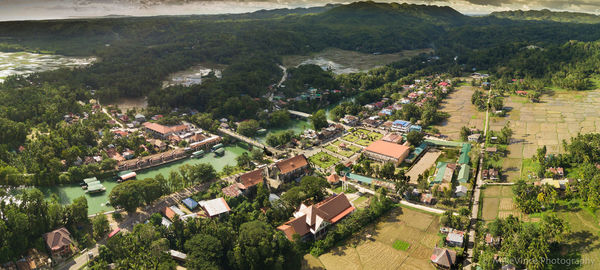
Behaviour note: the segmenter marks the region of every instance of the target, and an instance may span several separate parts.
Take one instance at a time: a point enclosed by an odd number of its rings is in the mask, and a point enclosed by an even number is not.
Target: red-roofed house
[[[340,195],[332,196],[316,204],[309,206],[302,204],[297,212],[293,213],[295,218],[278,227],[277,229],[283,232],[290,241],[294,241],[294,235],[298,235],[303,239],[311,235],[316,238],[322,235],[330,225],[333,225],[354,211],[355,207],[351,204],[344,193],[338,194]]]
[[[50,232],[43,235],[43,238],[48,248],[51,252],[52,257],[65,257],[71,255],[73,251],[72,248],[76,249],[73,244],[73,241],[71,240],[69,231],[64,227],[60,228]]]
[[[302,154],[291,158],[277,162],[270,167],[270,175],[271,177],[284,182],[299,178],[307,174],[310,168],[308,161],[305,156]]]
[[[252,187],[264,182],[265,170],[266,169],[262,168],[241,175],[236,179],[239,184],[238,185],[239,188],[245,191],[249,190]]]
[[[337,173],[333,173],[329,176],[328,176],[327,180],[329,183],[334,185],[339,183],[340,179],[340,177]]]
[[[446,269],[450,269],[456,262],[456,252],[452,250],[439,248],[435,247],[433,253],[430,258],[430,260],[439,268]]]

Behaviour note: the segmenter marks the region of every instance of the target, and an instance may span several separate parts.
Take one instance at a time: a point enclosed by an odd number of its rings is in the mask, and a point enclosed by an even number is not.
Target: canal
[[[77,184],[51,187],[41,187],[40,189],[45,195],[48,200],[56,195],[61,204],[70,204],[74,198],[85,196],[88,202],[88,214],[94,214],[106,211],[115,210],[111,206],[107,206],[108,197],[111,191],[118,183],[112,180],[102,180],[102,184],[106,187],[106,191],[98,194],[86,194],[84,190]],[[206,163],[211,164],[219,173],[227,165],[236,165],[236,157],[247,151],[246,149],[238,145],[225,146],[225,155],[221,157],[215,157],[214,153],[209,153],[201,158],[188,158],[157,167],[147,169],[138,172],[137,179],[153,178],[160,173],[167,178],[171,171],[177,171],[179,167],[186,164],[191,165]]]

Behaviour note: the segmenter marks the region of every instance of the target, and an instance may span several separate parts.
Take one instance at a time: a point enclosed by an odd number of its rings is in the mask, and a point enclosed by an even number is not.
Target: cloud
[[[492,6],[499,7],[505,4],[512,4],[512,0],[467,0],[465,1],[471,4],[483,6]]]

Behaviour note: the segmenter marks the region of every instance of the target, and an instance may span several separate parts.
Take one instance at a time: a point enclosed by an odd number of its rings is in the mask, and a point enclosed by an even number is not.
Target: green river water
[[[109,180],[103,180],[102,183],[105,187],[107,191],[96,194],[86,194],[84,190],[77,184],[42,188],[39,189],[49,198],[53,196],[57,196],[61,204],[70,204],[74,198],[85,196],[88,202],[88,214],[95,214],[101,212],[115,210],[110,206],[106,205],[110,192],[118,183],[111,179]],[[221,157],[215,157],[214,153],[209,153],[201,158],[187,158],[161,166],[139,171],[137,174],[137,179],[153,178],[160,173],[167,178],[171,171],[176,170],[181,166],[185,164],[193,165],[201,163],[207,163],[212,165],[219,173],[225,165],[236,165],[236,157],[247,151],[244,147],[236,145],[225,147],[225,155]]]

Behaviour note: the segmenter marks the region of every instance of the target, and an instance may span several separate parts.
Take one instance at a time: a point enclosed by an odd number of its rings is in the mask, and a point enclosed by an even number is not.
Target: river
[[[40,189],[48,199],[55,195],[57,196],[61,204],[70,204],[74,198],[85,196],[88,202],[88,214],[94,214],[106,211],[114,210],[114,208],[106,205],[110,192],[118,183],[112,180],[103,180],[102,183],[106,188],[105,192],[91,195],[86,193],[78,184],[49,187],[42,187]],[[186,164],[191,165],[206,163],[211,164],[219,173],[227,165],[236,165],[236,157],[248,151],[239,145],[225,146],[225,155],[221,157],[215,157],[213,153],[208,153],[202,158],[188,158],[161,166],[139,171],[137,175],[137,179],[153,178],[160,173],[167,178],[171,171],[177,171],[179,167]]]
[[[59,55],[43,54],[38,54],[26,52],[14,52],[8,53],[0,52],[0,84],[7,77],[13,75],[23,75],[38,72],[53,70],[64,67],[76,67],[88,65],[97,59],[91,57],[86,58],[68,57]]]

